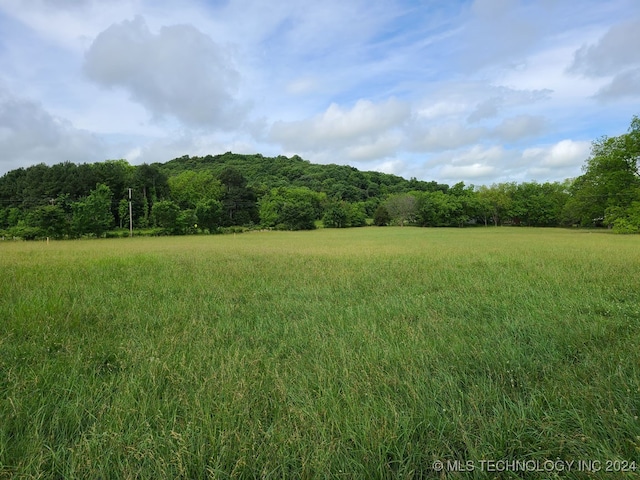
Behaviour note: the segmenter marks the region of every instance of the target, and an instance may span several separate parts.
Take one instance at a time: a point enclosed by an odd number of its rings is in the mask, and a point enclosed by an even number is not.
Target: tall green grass
[[[0,244],[0,477],[39,478],[640,478],[640,473],[528,472],[435,472],[434,461],[531,460],[640,461],[640,238],[545,229],[418,229],[405,227],[301,232],[258,232],[239,235]]]

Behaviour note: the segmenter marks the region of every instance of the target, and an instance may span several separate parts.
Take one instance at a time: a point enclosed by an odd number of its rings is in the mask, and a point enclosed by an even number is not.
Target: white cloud
[[[573,62],[569,70],[591,76],[608,76],[626,69],[630,66],[640,65],[640,50],[638,46],[640,42],[640,19],[634,19],[613,26],[595,44],[584,45],[575,52]]]
[[[494,130],[494,134],[500,139],[507,142],[514,142],[525,138],[538,136],[544,131],[547,125],[546,119],[540,116],[526,115],[519,115],[519,116],[507,118],[500,123]]]
[[[83,50],[94,35],[97,29],[102,29],[114,22],[133,15],[143,0],[111,0],[107,2],[100,0],[25,0],[18,2],[11,0],[0,0],[0,8],[17,18],[39,35],[56,44],[77,51]]]
[[[471,165],[445,165],[440,172],[443,177],[449,179],[465,179],[470,180],[486,178],[493,176],[496,172],[496,168],[492,166],[479,163],[475,163]]]
[[[462,99],[453,99],[446,101],[437,101],[433,104],[429,104],[424,107],[417,109],[416,114],[419,118],[427,120],[435,120],[467,112],[468,107],[467,103],[463,102]]]
[[[495,164],[504,160],[508,153],[500,146],[493,146],[487,147],[480,145],[475,145],[468,150],[449,153],[452,163],[458,165],[469,165],[478,163],[478,162],[491,164]]]
[[[603,81],[586,78],[581,78],[568,74],[566,67],[571,60],[575,49],[575,39],[566,39],[558,38],[557,45],[537,52],[528,57],[526,65],[519,69],[506,72],[497,79],[502,83],[513,86],[523,90],[535,91],[544,89],[548,93],[546,99],[556,105],[564,105],[584,102],[584,99],[593,94],[594,90],[601,85]]]
[[[416,151],[431,152],[454,149],[475,143],[481,139],[487,132],[485,128],[477,127],[469,128],[463,125],[456,123],[449,123],[445,124],[423,126],[416,128],[412,135],[412,140],[411,149]]]
[[[549,99],[553,92],[549,89],[536,89],[532,90],[508,88],[509,87],[493,87],[486,89],[486,94],[493,95],[488,98],[483,99],[477,104],[467,118],[468,123],[473,123],[498,116],[505,110],[521,107],[526,107]]]
[[[181,2],[138,0],[0,0],[0,81],[22,97],[5,93],[2,102],[5,112],[0,134],[3,150],[2,168],[9,169],[30,159],[51,161],[117,158],[126,152],[132,161],[165,161],[176,156],[216,154],[229,150],[269,155],[296,154],[317,163],[346,163],[428,180],[481,182],[558,179],[577,174],[585,152],[582,140],[623,133],[637,107],[633,101],[640,93],[640,63],[637,45],[640,4],[637,0],[585,0],[579,4],[562,0],[476,0],[461,2],[414,2],[410,0],[327,0],[323,2],[241,0],[219,1],[185,0]]]
[[[479,103],[467,118],[468,122],[473,123],[484,119],[491,118],[497,116],[499,111],[502,106],[503,102],[500,97],[492,97]]]
[[[249,137],[240,133],[217,132],[208,134],[195,134],[186,128],[174,131],[171,135],[140,139],[137,143],[133,140],[132,145],[124,157],[134,164],[159,162],[163,163],[171,159],[181,157],[185,155],[194,156],[201,156],[214,155],[229,151],[236,153],[249,154],[261,153],[267,155],[275,155],[281,152],[267,152],[268,145],[262,148],[256,146],[255,142]]]
[[[523,150],[513,149],[508,150],[499,145],[489,146],[475,145],[467,149],[442,153],[427,162],[421,176],[436,178],[452,183],[463,181],[468,184],[489,184],[497,182],[516,182],[536,180],[547,181],[562,180],[580,175],[581,166],[589,155],[590,142],[566,139],[549,145],[543,145],[527,148]]]
[[[374,160],[387,157],[395,153],[402,144],[404,139],[402,135],[397,133],[384,134],[379,137],[374,139],[370,142],[362,143],[352,146],[346,148],[346,154],[348,158],[354,161],[359,161]]]
[[[495,65],[513,65],[521,62],[523,54],[527,54],[539,40],[540,36],[539,15],[533,15],[528,12],[532,7],[526,8],[518,0],[475,0],[471,7],[471,15],[463,34],[464,46],[461,51],[464,64],[467,68],[477,69]]]
[[[425,166],[425,171],[427,175],[444,181],[456,183],[460,181],[467,183],[480,183],[494,179],[505,173],[504,169],[509,155],[501,146],[489,146],[475,145],[467,149],[445,152],[431,159]]]
[[[355,143],[366,141],[373,141],[380,135],[403,125],[409,117],[410,113],[409,105],[392,98],[384,102],[377,104],[369,100],[360,100],[350,109],[345,109],[334,103],[323,113],[309,119],[289,122],[279,121],[273,124],[270,135],[271,140],[279,143],[289,150],[312,151],[319,149],[328,149],[351,146]]]
[[[185,124],[196,127],[209,126],[229,129],[237,127],[244,119],[246,108],[238,103],[234,97],[240,78],[227,52],[206,35],[189,25],[164,26],[157,35],[150,32],[141,16],[132,21],[126,21],[111,26],[97,37],[86,54],[84,69],[89,78],[103,86],[123,88],[129,92],[132,100],[144,106],[156,117],[173,116]]]
[[[580,167],[588,157],[591,146],[591,142],[585,141],[575,141],[568,139],[564,139],[551,146],[530,148],[523,151],[523,158],[527,160],[530,164],[536,167],[552,168],[561,167]]]
[[[595,97],[601,100],[611,100],[628,97],[635,97],[640,96],[640,49],[636,46],[640,45],[640,18],[636,18],[612,26],[596,43],[582,45],[579,49],[575,51],[573,62],[569,68],[569,72],[578,73],[591,78],[605,78],[610,79],[609,83],[603,86],[596,92]]]
[[[13,168],[40,163],[58,163],[63,161],[84,162],[104,160],[107,152],[105,146],[98,138],[89,132],[77,129],[67,120],[51,115],[38,103],[18,97],[0,86],[0,150],[3,154],[0,158],[0,172],[9,166]]]
[[[391,159],[377,164],[365,169],[391,174],[398,175],[402,175],[407,167],[407,163],[399,159]]]
[[[632,68],[614,76],[610,83],[602,87],[596,92],[595,97],[600,100],[605,100],[618,99],[632,97],[640,97],[640,68]]]
[[[286,91],[294,95],[302,95],[310,93],[314,91],[317,87],[317,80],[313,78],[309,77],[303,77],[290,81],[286,86]]]

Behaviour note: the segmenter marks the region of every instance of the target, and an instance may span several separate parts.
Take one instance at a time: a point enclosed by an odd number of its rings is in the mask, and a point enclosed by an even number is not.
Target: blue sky
[[[633,116],[640,114],[640,3],[636,0],[446,0],[326,0],[322,2],[243,0],[212,1],[200,0],[0,0],[0,173],[38,163],[87,162],[124,158],[133,164],[163,162],[179,156],[217,154],[226,152],[298,155],[315,163],[335,163],[447,183],[485,184],[510,181],[559,181],[579,175],[595,138],[624,134]]]

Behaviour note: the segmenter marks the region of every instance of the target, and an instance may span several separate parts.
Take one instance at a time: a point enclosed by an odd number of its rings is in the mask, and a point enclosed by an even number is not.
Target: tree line
[[[357,227],[372,223],[376,225],[412,225],[430,227],[460,227],[482,225],[609,227],[618,232],[640,233],[640,177],[638,171],[640,152],[640,119],[634,117],[627,133],[616,137],[603,137],[593,142],[592,151],[579,177],[561,182],[514,182],[475,187],[461,182],[452,186],[376,172],[364,172],[348,166],[313,164],[299,157],[244,155],[228,152],[222,155],[199,157],[184,156],[167,162],[134,166],[122,159],[89,164],[60,163],[52,166],[41,164],[10,171],[0,178],[0,235],[4,237],[37,238],[74,238],[85,236],[126,235],[130,221],[137,232],[149,234],[217,233],[240,228],[267,228],[291,230],[313,229],[319,224],[331,228]]]

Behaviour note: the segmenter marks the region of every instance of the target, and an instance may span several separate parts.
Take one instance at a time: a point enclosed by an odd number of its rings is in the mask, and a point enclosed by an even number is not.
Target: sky
[[[81,163],[123,158],[133,165],[167,161],[184,155],[199,156],[233,153],[298,156],[313,163],[341,164],[430,181],[484,185],[501,182],[560,181],[580,175],[594,139],[626,133],[633,116],[640,113],[640,0],[623,0],[281,0],[0,0],[0,176],[13,169],[43,163],[50,165],[66,161]]]

